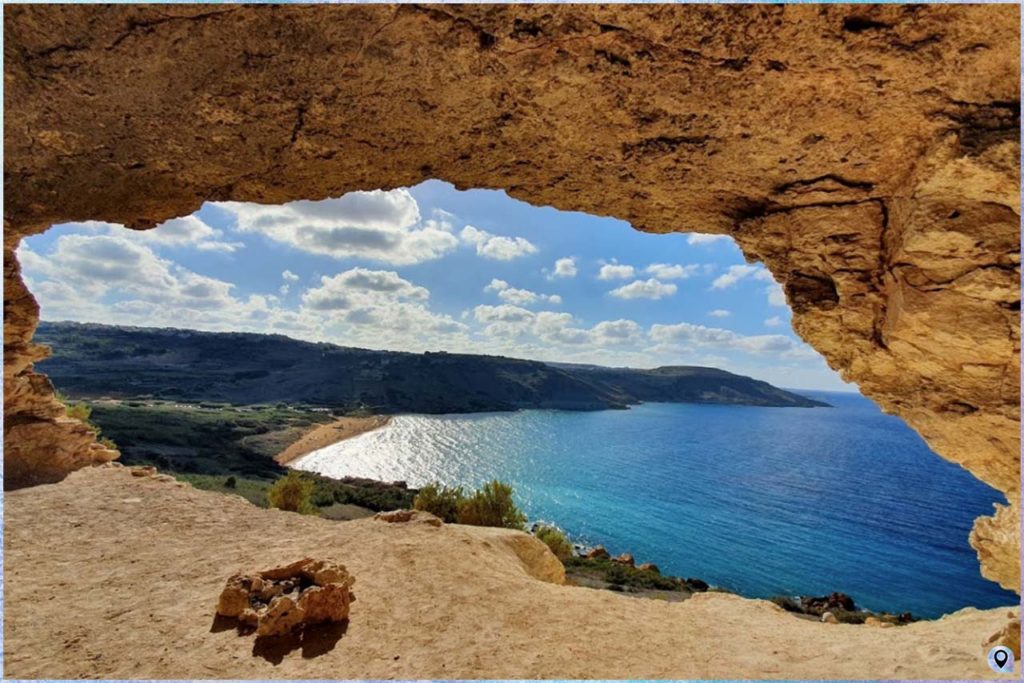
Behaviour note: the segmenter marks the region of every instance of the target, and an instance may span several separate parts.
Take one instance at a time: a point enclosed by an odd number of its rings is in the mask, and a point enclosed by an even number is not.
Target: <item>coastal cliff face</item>
[[[1008,6],[375,6],[354,7],[16,6],[5,11],[5,467],[9,484],[54,480],[73,468],[113,457],[66,418],[47,381],[30,368],[44,353],[30,342],[38,309],[21,282],[13,252],[20,238],[63,221],[97,219],[143,229],[195,210],[207,199],[273,203],[331,197],[353,190],[399,187],[438,177],[463,188],[500,188],[528,202],[622,218],[645,232],[695,231],[733,235],[749,259],[761,259],[785,288],[796,331],[883,408],[904,418],[939,453],[1005,493],[1010,505],[978,521],[972,536],[985,576],[1019,592],[1019,8]]]

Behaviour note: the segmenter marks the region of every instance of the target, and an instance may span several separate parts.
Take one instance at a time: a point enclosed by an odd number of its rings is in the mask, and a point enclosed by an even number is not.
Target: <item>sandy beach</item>
[[[330,423],[315,426],[273,458],[281,465],[286,465],[304,455],[337,442],[354,437],[384,426],[391,420],[390,416],[378,415],[366,417],[342,417]]]

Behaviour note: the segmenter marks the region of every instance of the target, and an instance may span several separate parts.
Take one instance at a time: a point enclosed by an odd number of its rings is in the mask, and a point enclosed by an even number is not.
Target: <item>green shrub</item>
[[[418,492],[413,502],[414,509],[432,513],[447,523],[456,523],[459,507],[464,501],[465,497],[462,487],[448,487],[435,483],[430,483],[421,488]]]
[[[796,613],[803,613],[804,611],[802,607],[797,600],[789,596],[780,595],[771,597],[769,600],[786,611]]]
[[[236,489],[237,483],[235,476],[230,476],[225,479],[224,483],[224,487],[231,489]]]
[[[461,524],[510,528],[523,530],[527,518],[515,505],[512,497],[513,491],[511,486],[494,480],[473,493],[459,504],[457,512],[457,522]]]
[[[565,562],[573,556],[573,548],[563,532],[554,526],[544,525],[540,525],[534,532],[535,536],[547,545],[552,552],[560,561]]]
[[[313,514],[316,510],[311,501],[311,497],[314,487],[314,482],[293,469],[285,476],[278,479],[267,492],[267,499],[270,507],[288,511],[298,512],[302,514]]]
[[[66,403],[66,411],[68,416],[79,420],[88,423],[92,412],[90,406],[85,403]]]
[[[319,487],[314,484],[314,491],[312,495],[312,503],[318,508],[327,507],[333,505],[335,502],[335,498],[332,491],[322,487]]]

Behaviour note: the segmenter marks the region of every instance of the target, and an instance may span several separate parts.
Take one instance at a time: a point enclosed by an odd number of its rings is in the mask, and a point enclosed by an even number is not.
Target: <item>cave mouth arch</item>
[[[5,466],[7,478],[42,482],[107,456],[53,398],[46,379],[30,368],[43,352],[30,341],[39,311],[21,279],[14,249],[21,238],[62,222],[92,218],[143,228],[195,210],[202,199],[272,202],[339,195],[357,189],[410,186],[429,177],[446,177],[458,187],[503,187],[513,196],[565,209],[621,217],[643,231],[668,232],[681,222],[734,237],[748,257],[763,261],[787,291],[797,332],[883,408],[901,416],[939,453],[1005,493],[1010,504],[978,522],[971,536],[985,576],[1019,592],[1020,447],[1019,414],[1019,20],[1014,7],[767,7],[459,7],[261,8],[19,7],[5,11],[5,390]],[[830,107],[824,112],[805,84],[829,73]],[[204,54],[205,66],[181,69],[184,54]],[[314,55],[300,49],[312,41],[325,48]]]
[[[620,323],[646,300],[641,296],[619,299],[610,294],[653,281],[659,287],[680,288],[679,296],[667,296],[656,326],[673,330],[675,321],[698,321],[707,325],[685,324],[688,334],[701,333],[709,344],[729,334],[728,343],[768,351],[770,381],[783,386],[804,386],[797,371],[815,356],[784,340],[774,327],[765,326],[759,335],[737,335],[730,328],[746,331],[743,318],[789,310],[770,300],[782,294],[765,270],[746,264],[734,241],[726,236],[639,233],[622,222],[557,212],[513,201],[498,192],[456,192],[449,185],[428,182],[411,190],[374,191],[321,202],[300,201],[278,206],[232,204],[208,205],[195,214],[165,222],[152,231],[133,232],[121,226],[86,223],[56,226],[47,235],[26,239],[19,257],[32,288],[38,291],[45,320],[79,319],[83,322],[180,329],[173,337],[195,328],[227,332],[275,332],[293,336],[303,328],[298,318],[286,309],[268,309],[285,327],[263,328],[264,319],[247,328],[245,313],[269,311],[252,305],[252,288],[227,296],[228,284],[242,288],[241,272],[267,286],[258,296],[264,298],[278,292],[278,274],[287,267],[280,281],[287,297],[310,305],[307,319],[341,316],[352,324],[351,314],[373,315],[385,299],[403,307],[402,314],[368,322],[368,336],[336,338],[334,333],[308,338],[312,341],[339,342],[346,346],[417,351],[423,349],[394,347],[386,341],[388,327],[400,318],[417,320],[424,327],[439,321],[449,325],[460,318],[451,311],[431,310],[423,304],[437,299],[444,280],[422,270],[429,263],[435,275],[459,272],[457,289],[477,291],[477,297],[465,297],[464,312],[481,308],[492,314],[502,308],[517,315],[575,313],[579,297],[595,298],[603,316]],[[217,411],[217,404],[279,403],[285,395],[268,395],[257,379],[248,389],[220,395],[225,386],[215,363],[207,362],[228,350],[232,336],[202,348],[197,365],[175,375],[174,364],[147,369],[131,351],[140,348],[142,357],[159,359],[166,341],[157,336],[124,337],[122,350],[116,334],[108,339],[85,328],[67,334],[93,341],[72,340],[79,350],[86,345],[121,352],[133,370],[120,369],[115,353],[101,368],[93,354],[86,365],[41,365],[59,389],[75,398],[100,399],[93,422],[118,443],[131,438],[121,460],[130,465],[155,465],[162,471],[210,474],[193,466],[209,456],[198,453],[180,459],[169,451],[155,460],[139,459],[139,441],[163,453],[162,430],[153,425],[153,438],[141,440],[138,427],[109,432],[107,427],[127,422],[146,424],[150,407],[171,425],[177,418],[161,412],[171,401]],[[837,583],[867,604],[884,605],[919,616],[935,616],[918,596],[929,593],[925,585],[877,591],[871,585],[902,585],[882,572],[871,581],[853,582],[864,572],[841,569],[845,560],[832,553],[828,570],[784,580],[785,563],[765,572],[782,585],[828,585],[834,560]],[[752,371],[736,367],[737,360],[671,356],[656,360],[650,353],[620,342],[604,357],[553,357],[540,360],[591,362],[616,367],[709,364],[746,374]],[[535,360],[530,342],[517,335],[508,347],[479,348],[486,336],[483,330],[470,347],[454,348],[456,329],[447,336],[436,330],[436,340],[423,347],[435,351],[482,353]],[[602,329],[592,317],[559,329],[546,342],[553,346],[558,338]],[[275,476],[276,468],[238,469],[213,470],[222,478],[237,475],[245,486],[249,477]],[[760,309],[736,310],[736,317],[725,320],[713,315],[753,297],[764,300]],[[337,475],[403,481],[419,475],[398,469],[383,477],[360,471],[342,472]],[[65,340],[49,326],[35,339],[49,345],[60,359]],[[908,441],[903,447],[936,469],[924,468],[925,478],[946,472],[931,462],[931,454]],[[558,276],[552,267],[561,253],[573,253],[573,277]],[[441,256],[421,244],[419,230],[431,231],[436,242],[450,246]],[[630,546],[631,538],[600,537],[599,541],[650,555],[652,548]],[[714,541],[702,549],[690,538],[688,555],[716,556]],[[750,595],[768,598],[778,593],[759,579]],[[965,520],[950,520],[960,531],[949,539],[955,546],[966,541]],[[745,583],[744,578],[689,571],[710,580]],[[836,468],[833,485],[853,480],[857,473]],[[963,575],[963,595],[974,595],[976,577]],[[66,292],[84,293],[89,300],[76,299],[56,310]],[[250,364],[237,366],[230,376],[248,375],[261,368]],[[979,590],[970,605],[986,606],[990,596]],[[748,499],[753,492],[739,488],[725,498]],[[867,440],[856,450],[891,450],[885,443],[868,446]],[[865,528],[853,543],[864,543],[877,529]],[[233,422],[246,416],[235,407],[223,418]],[[145,402],[133,419],[125,403]],[[358,244],[338,226],[357,227]],[[187,352],[187,343],[179,349],[171,343],[171,358]],[[833,500],[840,510],[854,505],[854,500]],[[548,291],[562,292],[567,300],[550,301]],[[863,489],[884,488],[889,484],[860,482]],[[783,454],[780,462],[800,458],[802,451]],[[353,297],[370,292],[374,297],[357,305]],[[649,511],[641,511],[633,526],[641,528]],[[99,384],[89,381],[90,367],[99,372]],[[706,353],[723,352],[729,345],[715,344]],[[914,498],[914,490],[907,488],[895,498]],[[794,428],[806,421],[803,415],[792,414]],[[769,545],[784,545],[789,534],[784,533]],[[651,319],[636,317],[652,335]],[[492,222],[479,214],[500,214],[501,221]],[[372,396],[362,396],[367,406],[381,403]],[[192,385],[196,376],[203,376],[203,390]],[[466,230],[457,247],[448,240]],[[950,612],[964,605],[953,601],[943,611]],[[121,296],[110,300],[101,289],[106,288]],[[570,519],[566,528],[575,530],[581,519]],[[742,538],[739,529],[717,533]],[[113,379],[118,372],[127,383],[122,388]],[[120,409],[107,402],[107,397],[120,398]],[[893,467],[906,467],[892,451]],[[399,412],[424,412],[414,404]],[[589,293],[584,285],[596,285],[601,294]],[[439,410],[430,407],[429,412],[461,412],[458,408]],[[823,509],[822,523],[836,518]],[[259,355],[248,344],[244,357]],[[618,254],[623,261],[602,258],[610,253]],[[381,244],[389,245],[391,253],[381,255]],[[851,553],[856,562],[869,551]],[[461,210],[479,206],[466,218]],[[664,261],[645,268],[646,259]],[[439,228],[438,217],[453,223]],[[477,264],[484,266],[479,273],[468,272]],[[892,518],[900,519],[901,510],[892,509]],[[784,510],[775,524],[786,524]],[[660,567],[669,558],[655,555]],[[300,230],[322,232],[318,235],[299,234]],[[562,513],[552,512],[552,519],[562,520]],[[237,465],[233,453],[224,459]],[[275,364],[285,357],[274,352]],[[384,235],[405,235],[388,241]],[[402,264],[379,262],[382,257]],[[649,294],[661,301],[661,291]],[[361,319],[347,327],[360,328]],[[510,325],[503,317],[497,325]],[[562,353],[579,347],[562,347]]]

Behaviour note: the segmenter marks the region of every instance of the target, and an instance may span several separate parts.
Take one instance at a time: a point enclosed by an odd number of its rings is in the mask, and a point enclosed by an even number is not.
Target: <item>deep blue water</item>
[[[513,413],[436,416],[399,416],[387,427],[308,455],[297,466],[335,476],[356,475],[420,485],[429,481],[475,486],[494,477],[514,484],[516,499],[532,520],[554,521],[579,543],[604,545],[613,553],[629,551],[640,561],[654,561],[665,573],[697,577],[749,596],[848,593],[863,607],[933,617],[967,606],[988,607],[1017,604],[1017,596],[982,578],[967,539],[974,517],[992,512],[993,502],[1005,502],[1001,494],[933,453],[911,429],[858,394],[800,392],[829,402],[835,407],[814,409],[649,403],[626,411],[572,412],[533,410]]]

